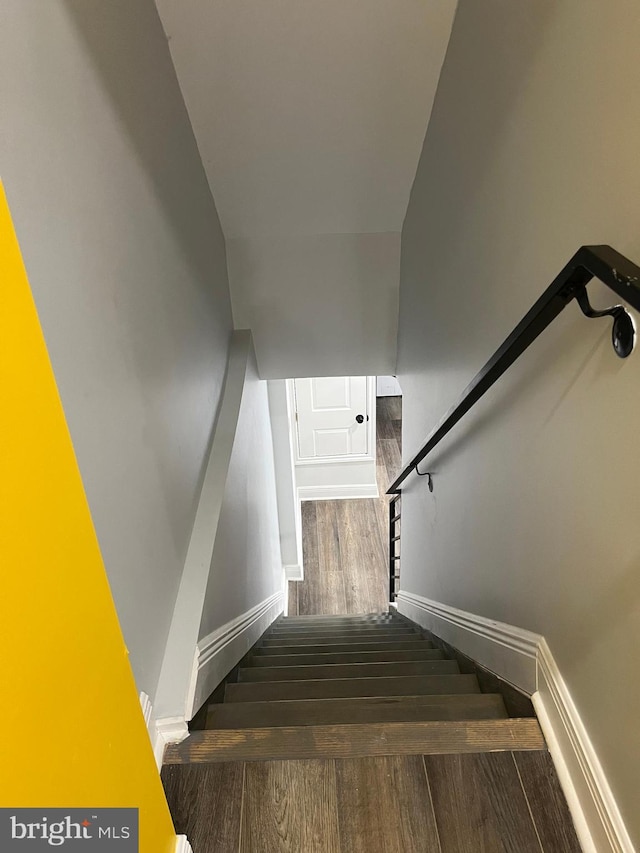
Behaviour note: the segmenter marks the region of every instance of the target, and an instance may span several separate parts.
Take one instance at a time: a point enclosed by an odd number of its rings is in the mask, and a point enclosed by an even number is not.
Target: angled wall
[[[226,364],[231,318],[223,237],[153,0],[51,0],[45,3],[7,0],[0,11],[0,68],[3,132],[0,136],[0,167],[55,373],[110,583],[139,689],[153,697],[188,544]]]
[[[253,347],[250,342],[243,389],[229,464],[200,626],[199,639],[206,637],[232,619],[239,617],[271,597],[283,592],[284,577],[279,534],[275,471],[267,382],[258,377]]]
[[[402,244],[398,372],[403,391],[403,443],[405,461],[580,245],[607,242],[638,263],[640,259],[640,176],[637,139],[640,133],[640,72],[631,60],[640,38],[640,13],[634,0],[605,4],[595,0],[534,0],[523,5],[502,0],[460,0],[404,228]],[[640,459],[637,452],[637,425],[640,418],[640,351],[624,362],[616,358],[610,344],[610,321],[586,320],[575,304],[570,306],[432,456],[425,469],[433,471],[433,495],[421,479],[410,477],[403,497],[402,586],[407,592],[545,635],[595,748],[632,837],[640,845],[639,790],[640,743],[637,722],[640,688],[635,672],[640,641],[640,529],[637,518]],[[592,302],[600,308],[617,301],[602,288],[590,286]]]

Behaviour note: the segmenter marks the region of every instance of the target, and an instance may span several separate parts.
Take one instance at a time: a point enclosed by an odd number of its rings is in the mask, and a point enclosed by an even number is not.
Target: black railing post
[[[396,567],[400,557],[396,549],[396,543],[400,541],[400,534],[396,532],[396,525],[400,520],[401,515],[400,510],[397,505],[401,497],[399,494],[391,498],[389,502],[389,601],[394,603],[396,596],[396,581],[399,576],[399,565],[397,572]]]

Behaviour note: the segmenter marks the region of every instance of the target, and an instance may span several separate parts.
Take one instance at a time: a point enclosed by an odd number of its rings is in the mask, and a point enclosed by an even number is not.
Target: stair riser
[[[377,678],[365,678],[341,680],[319,680],[280,682],[245,682],[225,685],[225,702],[262,701],[308,699],[373,697],[413,695],[436,695],[470,693],[480,693],[480,688],[475,675],[455,675],[439,676],[424,676]]]
[[[441,674],[455,674],[459,672],[458,662],[448,660],[437,660],[402,663],[342,664],[306,667],[305,666],[241,668],[238,672],[238,682],[307,680],[314,679],[348,679],[360,677],[396,677]]]
[[[399,631],[387,629],[381,629],[377,631],[372,629],[361,631],[322,631],[286,632],[272,631],[265,635],[263,642],[276,640],[281,643],[294,644],[301,640],[308,640],[320,643],[326,641],[345,642],[351,640],[355,642],[366,641],[377,641],[387,639],[414,639],[419,638],[423,635],[415,630],[407,630],[403,629]]]
[[[403,622],[396,617],[386,616],[353,616],[349,617],[331,616],[295,616],[293,617],[284,617],[275,623],[281,626],[310,625],[323,625],[330,626],[343,624],[347,625],[380,624],[399,624]]]
[[[300,654],[286,655],[271,655],[265,656],[252,654],[248,660],[247,665],[252,667],[269,666],[275,667],[290,666],[311,666],[327,664],[367,663],[386,662],[401,662],[427,660],[442,660],[444,656],[443,652],[433,649],[418,650],[361,652],[324,653],[304,655]]]
[[[288,626],[281,623],[277,623],[270,629],[269,633],[286,634],[294,634],[307,633],[311,632],[330,635],[334,633],[351,633],[372,632],[376,633],[417,632],[418,630],[410,625],[395,623],[344,625],[296,625]]]
[[[330,637],[324,637],[312,634],[304,637],[280,637],[274,638],[268,635],[257,644],[258,648],[288,645],[324,645],[372,643],[384,643],[429,641],[417,633],[413,632],[394,636],[382,636],[375,634],[371,634],[355,637],[348,635],[334,635]]]
[[[501,696],[490,694],[470,694],[466,695],[414,697],[378,699],[336,699],[275,702],[239,703],[211,705],[207,720],[207,729],[222,728],[273,727],[301,725],[332,724],[442,720],[494,719],[506,718],[507,714]]]
[[[258,657],[269,655],[297,655],[348,652],[363,652],[419,650],[433,649],[433,644],[429,641],[419,639],[414,641],[394,641],[363,643],[324,643],[316,645],[288,645],[256,646],[252,651],[252,656]]]

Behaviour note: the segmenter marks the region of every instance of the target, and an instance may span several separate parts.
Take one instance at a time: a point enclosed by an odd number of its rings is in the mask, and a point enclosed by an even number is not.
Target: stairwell
[[[473,672],[462,672],[457,655],[418,626],[395,613],[354,616],[299,616],[277,619],[202,710],[205,728],[166,749],[162,776],[178,832],[187,832],[195,853],[286,851],[343,851],[379,849],[393,851],[518,851],[577,853],[580,848],[536,718],[510,716],[501,692],[482,692],[487,684]]]

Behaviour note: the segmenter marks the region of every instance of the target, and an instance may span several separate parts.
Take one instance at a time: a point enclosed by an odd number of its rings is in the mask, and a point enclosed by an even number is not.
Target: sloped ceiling
[[[253,327],[262,374],[294,375],[293,353],[278,359],[269,331],[250,305],[256,301],[272,313],[278,311],[278,293],[246,291],[273,287],[273,273],[260,274],[260,248],[276,237],[285,247],[298,237],[400,233],[456,8],[451,0],[175,0],[156,0],[227,242],[235,322]],[[370,354],[348,352],[349,323],[343,317],[339,358],[347,357],[350,371],[373,372]],[[380,361],[390,366],[395,357],[392,330],[377,320],[369,331],[386,342]],[[303,359],[304,370],[342,372],[327,354],[315,353],[311,362]],[[305,287],[304,264],[285,264],[292,278],[284,289]],[[354,289],[362,292],[362,282],[356,282],[358,263],[352,263],[341,277],[341,289],[353,278]],[[385,312],[390,308],[386,290],[399,286],[396,273],[383,293],[371,292],[371,298],[386,298]],[[247,268],[246,251],[251,255],[252,282],[233,280]],[[357,321],[357,302],[351,301],[352,322]],[[301,240],[295,254],[300,261],[306,241]],[[313,319],[300,317],[296,322],[313,326]]]

